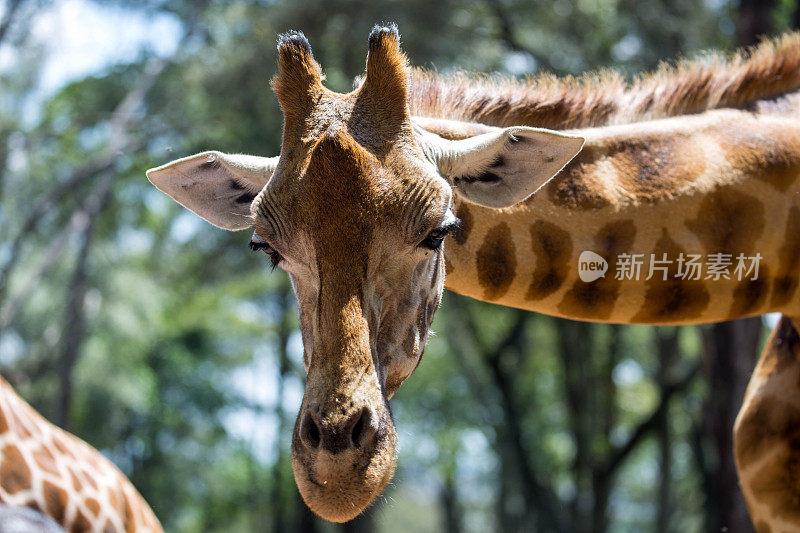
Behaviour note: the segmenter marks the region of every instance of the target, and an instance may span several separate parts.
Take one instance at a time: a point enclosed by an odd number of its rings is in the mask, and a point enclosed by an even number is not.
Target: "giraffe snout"
[[[392,477],[395,463],[396,432],[385,400],[370,402],[363,398],[343,398],[334,393],[305,399],[295,425],[292,446],[292,466],[299,491],[310,509],[325,519],[336,522],[343,522],[353,518],[374,501]]]

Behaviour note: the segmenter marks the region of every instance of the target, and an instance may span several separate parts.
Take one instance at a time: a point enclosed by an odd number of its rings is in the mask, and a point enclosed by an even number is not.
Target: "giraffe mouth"
[[[395,451],[397,438],[394,426],[390,418],[381,422],[373,437],[362,445],[332,452],[308,445],[301,437],[302,422],[296,423],[292,445],[292,468],[299,491],[306,504],[314,513],[331,522],[347,522],[362,513],[381,493],[392,478],[396,463]]]

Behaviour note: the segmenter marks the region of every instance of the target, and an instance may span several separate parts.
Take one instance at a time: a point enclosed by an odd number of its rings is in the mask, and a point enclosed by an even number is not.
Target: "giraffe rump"
[[[728,107],[745,107],[757,101],[776,98],[800,89],[800,31],[774,39],[762,41],[759,45],[727,55],[716,52],[708,52],[694,59],[661,64],[655,71],[641,75],[629,82],[616,70],[604,70],[583,75],[579,77],[544,74],[521,80],[500,76],[490,76],[460,72],[443,75],[433,71],[413,69],[409,82],[409,103],[412,115],[452,119],[503,127],[521,125],[566,129],[632,123],[646,120],[698,113],[712,109]]]

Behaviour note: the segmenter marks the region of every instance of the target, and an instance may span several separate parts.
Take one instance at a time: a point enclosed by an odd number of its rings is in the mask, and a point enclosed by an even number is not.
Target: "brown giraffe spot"
[[[656,260],[662,260],[665,254],[670,263],[663,266],[667,267],[666,280],[662,271],[655,270],[652,277],[644,282],[646,287],[644,304],[633,318],[633,322],[656,323],[667,323],[699,316],[707,306],[710,299],[708,291],[701,280],[685,280],[675,277],[678,273],[678,263],[674,260],[686,251],[670,238],[666,229],[662,229],[662,235],[656,243],[653,253]]]
[[[63,436],[58,433],[53,433],[52,438],[53,444],[60,455],[63,455],[72,459],[76,459],[74,454],[65,441]]]
[[[100,504],[95,498],[87,497],[84,502],[87,508],[94,516],[98,516],[100,511]]]
[[[587,146],[557,175],[545,186],[545,191],[554,204],[571,209],[597,209],[608,206],[610,202],[605,196],[601,188],[595,181],[599,172],[597,165],[598,160],[606,154],[595,146]]]
[[[109,490],[108,493],[109,502],[112,508],[116,510],[121,510],[121,503],[115,490]]]
[[[91,531],[92,527],[90,520],[82,513],[79,509],[75,518],[72,525],[69,529],[71,533],[81,533]]]
[[[473,216],[471,212],[464,201],[458,203],[455,211],[455,215],[460,221],[458,227],[452,232],[451,236],[453,241],[460,245],[465,244],[472,229],[474,223]]]
[[[573,247],[569,233],[556,225],[539,219],[530,227],[533,253],[536,261],[536,265],[533,275],[533,279],[526,294],[526,300],[539,300],[551,294],[560,288],[567,276],[569,269],[569,262]]]
[[[68,469],[73,488],[76,492],[80,492],[82,487],[82,485],[72,467]]]
[[[759,520],[754,525],[756,533],[771,533],[771,529],[768,523],[764,522],[763,520]]]
[[[484,299],[493,300],[503,296],[508,290],[516,274],[516,265],[515,248],[511,238],[511,231],[507,223],[500,223],[488,231],[483,243],[477,252],[476,263],[479,284],[484,288]]]
[[[800,277],[800,209],[796,207],[791,207],[788,213],[783,243],[778,252],[779,263],[773,281],[771,297],[771,306],[778,306],[786,304],[793,296],[797,290]]]
[[[31,488],[31,472],[22,455],[15,445],[8,444],[0,452],[1,463],[0,461],[0,485],[8,494],[14,494]]]
[[[417,337],[415,327],[410,327],[406,335],[402,345],[404,351],[407,356],[416,356]]]
[[[7,421],[5,412],[1,409],[0,410],[0,433],[4,433],[8,431],[9,429],[8,423]]]
[[[110,519],[106,519],[106,520],[103,526],[103,533],[118,533],[117,529],[116,528],[112,523]]]
[[[85,467],[81,466],[79,471],[80,477],[84,483],[89,485],[94,491],[98,490],[98,485],[91,473]]]
[[[766,298],[769,291],[768,283],[769,275],[768,267],[761,265],[759,268],[758,278],[754,279],[744,279],[738,282],[733,294],[733,302],[729,314],[730,319],[736,318],[755,313],[761,307],[766,303]]]
[[[125,507],[124,508],[124,527],[126,532],[134,532],[136,529],[136,517],[134,513],[134,509],[130,501],[130,498],[128,494],[123,494],[124,498]]]
[[[728,134],[721,138],[720,145],[726,153],[726,160],[736,169],[748,176],[754,177],[781,192],[786,192],[800,175],[800,138],[790,129],[773,131],[769,137],[752,131],[748,128],[731,128]]]
[[[796,364],[800,359],[797,354],[798,348],[800,348],[800,336],[792,320],[787,317],[783,316],[769,338],[762,357],[758,364],[756,371],[760,376],[767,378],[774,373],[779,373]]]
[[[27,426],[27,424],[16,412],[12,412],[12,418],[14,427],[13,431],[23,439],[29,439],[32,437],[32,433]]]
[[[778,445],[782,443],[800,445],[800,410],[783,401],[778,400],[774,397],[756,397],[749,405],[740,422],[735,437],[735,450],[737,459],[741,465],[745,465],[760,460]]]
[[[65,511],[68,501],[67,491],[48,481],[44,481],[42,488],[48,516],[54,519],[57,523],[63,523]]]
[[[707,253],[723,253],[736,254],[752,250],[757,240],[762,234],[764,227],[764,206],[758,200],[744,193],[729,189],[721,189],[709,195],[701,202],[696,218],[687,221],[686,226],[698,237]]]
[[[768,458],[752,477],[749,484],[758,503],[766,507],[769,511],[769,515],[793,523],[800,521],[800,460],[796,451],[800,445],[795,434],[791,443],[775,442]]]
[[[610,146],[608,155],[617,174],[618,183],[628,195],[649,202],[672,197],[683,187],[692,182],[706,170],[705,158],[700,148],[688,138],[667,138],[660,136],[646,136],[639,138],[626,139]]]
[[[786,160],[771,157],[766,160],[764,169],[760,173],[756,174],[757,178],[767,183],[776,189],[781,192],[786,192],[797,179],[800,174],[800,160],[795,156],[790,160]]]
[[[35,461],[40,468],[45,471],[56,476],[60,476],[60,472],[57,467],[57,463],[55,458],[48,448],[43,447],[45,446],[41,446],[31,453]]]
[[[604,258],[609,262],[609,271],[606,276],[590,283],[583,282],[579,279],[575,281],[558,306],[559,311],[568,316],[584,318],[603,319],[609,317],[613,310],[619,291],[621,281],[614,279],[613,271],[617,256],[622,253],[631,253],[636,231],[633,221],[629,220],[622,220],[609,223],[601,228],[595,236],[594,241],[594,251]]]

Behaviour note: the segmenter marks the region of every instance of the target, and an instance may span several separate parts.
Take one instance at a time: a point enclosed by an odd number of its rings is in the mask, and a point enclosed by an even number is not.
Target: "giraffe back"
[[[102,532],[106,533],[159,532],[164,531],[154,513],[133,485],[115,465],[98,451],[83,441],[50,423],[22,399],[4,379],[0,376],[0,502],[14,507],[28,507],[44,513],[70,532]]]

